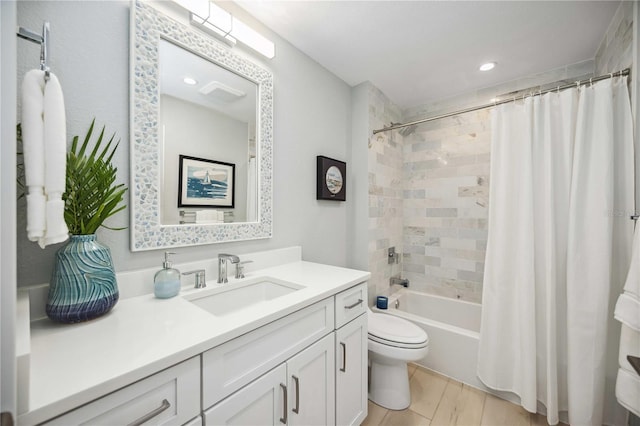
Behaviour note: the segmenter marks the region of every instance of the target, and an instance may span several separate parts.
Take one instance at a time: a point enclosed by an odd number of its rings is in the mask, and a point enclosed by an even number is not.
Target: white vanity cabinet
[[[279,424],[294,425],[356,425],[361,423],[367,415],[367,361],[366,284],[363,283],[255,330],[203,353],[203,398],[205,410],[205,425],[213,425]]]
[[[335,387],[333,374],[334,360],[334,344],[332,335],[327,335],[322,339],[214,406],[205,412],[205,425],[275,425],[279,424],[292,425],[333,425],[335,420],[334,402],[335,398]]]
[[[28,426],[43,424],[60,425],[158,425],[211,426],[219,424],[340,425],[360,423],[366,415],[366,280],[371,276],[367,272],[302,261],[300,247],[256,254],[253,260],[264,268],[253,272],[248,279],[209,289],[184,289],[181,297],[160,300],[148,294],[130,295],[119,302],[117,309],[94,322],[74,325],[58,325],[42,319],[45,312],[25,312],[32,320],[27,338],[30,344],[28,382],[23,379],[17,386],[29,385],[22,394],[25,411],[18,414],[17,425]],[[223,314],[216,314],[193,303],[194,297],[209,297],[223,303],[217,295],[257,283],[286,283],[292,291],[277,297],[265,294],[254,304],[241,293],[235,293],[243,308]],[[155,269],[119,275],[126,285],[147,282]],[[47,294],[40,287],[29,290],[30,306],[39,306]],[[71,351],[77,351],[92,362],[79,362],[64,356]]]
[[[367,359],[367,317],[366,313],[367,289],[365,283],[335,295],[336,323],[335,339],[336,379],[336,424],[340,426],[349,425],[360,425],[367,415],[367,374],[368,370]]]

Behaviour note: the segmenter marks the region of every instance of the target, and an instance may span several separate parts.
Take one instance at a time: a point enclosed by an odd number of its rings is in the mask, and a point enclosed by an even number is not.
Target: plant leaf
[[[65,204],[64,216],[70,233],[81,235],[94,234],[102,225],[108,229],[125,229],[123,228],[109,228],[104,225],[105,220],[126,208],[124,201],[124,195],[128,189],[124,184],[115,184],[117,169],[110,163],[119,144],[119,139],[114,146],[115,134],[104,144],[105,127],[102,128],[90,151],[88,151],[91,141],[95,122],[94,118],[78,151],[79,136],[74,136],[71,149],[67,156],[67,166],[66,189],[64,196]]]

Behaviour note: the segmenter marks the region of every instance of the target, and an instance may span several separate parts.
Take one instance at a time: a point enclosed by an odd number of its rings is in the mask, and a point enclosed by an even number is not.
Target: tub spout
[[[390,280],[390,286],[396,285],[400,285],[404,287],[408,287],[409,285],[409,280],[407,279],[403,279],[396,277],[391,277]]]

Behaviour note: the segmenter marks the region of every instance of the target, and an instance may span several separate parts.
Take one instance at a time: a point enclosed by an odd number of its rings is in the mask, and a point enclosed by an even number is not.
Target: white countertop
[[[208,288],[184,291],[179,296],[169,299],[157,299],[151,294],[120,300],[109,314],[91,321],[72,325],[57,324],[49,320],[34,321],[31,326],[31,339],[29,401],[29,411],[17,417],[20,425],[34,424],[47,420],[205,351],[364,281],[371,277],[368,272],[300,261],[249,273],[244,280],[230,279],[228,286],[258,277],[269,277],[300,285],[304,288],[286,295],[222,317],[217,317],[202,309],[182,297],[185,293],[204,292],[221,285],[208,283]]]

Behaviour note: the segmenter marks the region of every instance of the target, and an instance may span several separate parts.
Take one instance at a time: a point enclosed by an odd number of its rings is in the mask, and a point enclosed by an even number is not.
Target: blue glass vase
[[[109,248],[97,242],[95,234],[90,235],[72,235],[69,242],[56,252],[55,263],[49,289],[46,313],[52,320],[65,323],[73,323],[85,321],[101,316],[109,312],[118,301],[119,295],[111,254]]]

